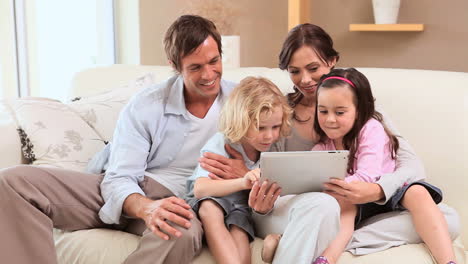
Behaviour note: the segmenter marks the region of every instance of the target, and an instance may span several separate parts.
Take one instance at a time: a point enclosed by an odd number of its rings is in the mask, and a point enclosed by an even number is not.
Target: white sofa
[[[104,144],[112,138],[112,133],[119,111],[131,95],[146,85],[164,80],[174,73],[168,66],[146,66],[114,65],[107,67],[90,69],[77,74],[69,98],[82,97],[79,101],[64,103],[44,98],[29,98],[0,101],[0,168],[31,162],[22,155],[22,147],[17,128],[22,127],[23,152],[30,158],[34,153],[34,164],[84,170],[87,162]],[[391,118],[400,131],[411,143],[424,162],[429,181],[444,190],[444,202],[457,210],[461,218],[462,232],[454,244],[459,264],[464,263],[468,255],[468,231],[466,227],[468,223],[467,137],[468,127],[468,73],[418,70],[361,68],[371,82],[377,103]],[[120,263],[136,248],[139,237],[115,230],[93,229],[73,232],[54,230],[57,252],[60,263],[74,264],[83,263],[102,264]],[[357,257],[345,252],[337,263],[435,263],[423,243],[397,247],[374,254]],[[292,86],[287,74],[279,69],[257,68],[224,69],[223,78],[238,81],[249,75],[268,77],[285,92],[290,90]],[[252,243],[252,263],[260,263],[261,238]],[[206,248],[193,263],[215,263]]]

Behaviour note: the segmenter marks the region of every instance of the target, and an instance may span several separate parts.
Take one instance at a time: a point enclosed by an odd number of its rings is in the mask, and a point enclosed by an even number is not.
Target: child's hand
[[[243,179],[244,181],[244,185],[246,189],[251,189],[254,184],[254,183],[258,181],[260,177],[260,168],[258,168],[248,172],[245,174]]]

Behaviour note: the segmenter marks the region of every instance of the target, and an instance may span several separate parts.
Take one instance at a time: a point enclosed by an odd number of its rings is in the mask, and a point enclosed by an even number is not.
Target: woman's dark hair
[[[181,73],[181,62],[182,58],[190,54],[210,36],[214,39],[217,44],[220,56],[222,53],[221,37],[219,32],[218,32],[214,23],[208,19],[195,15],[183,15],[173,22],[166,32],[164,39],[165,50],[167,58],[172,62],[174,69]]]
[[[355,105],[357,118],[352,128],[343,138],[343,146],[350,151],[348,162],[347,171],[350,174],[354,174],[354,165],[355,157],[359,144],[359,133],[369,119],[373,118],[381,122],[387,135],[390,139],[390,151],[393,159],[395,159],[399,144],[397,137],[389,130],[383,122],[383,118],[381,114],[375,110],[375,102],[368,79],[360,72],[353,68],[346,69],[333,69],[329,74],[323,75],[317,90],[317,101],[320,90],[334,88],[340,86],[346,86],[353,92],[353,104]],[[321,128],[318,121],[318,104],[316,100],[316,105],[314,127],[315,132],[319,135],[319,142],[325,142],[328,138],[325,133]],[[345,81],[337,79],[325,79],[333,76],[345,78],[352,82],[354,86],[351,85]]]
[[[333,41],[329,35],[320,27],[313,24],[306,23],[304,24],[300,24],[290,30],[283,44],[279,57],[279,69],[286,70],[294,53],[304,45],[312,48],[323,62],[328,65],[333,59],[339,60],[339,54],[333,47]],[[290,106],[293,107],[302,100],[303,96],[298,89],[294,86],[294,92],[287,95]]]

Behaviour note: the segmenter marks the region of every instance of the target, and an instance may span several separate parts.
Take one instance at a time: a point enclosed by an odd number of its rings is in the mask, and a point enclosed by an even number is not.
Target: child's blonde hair
[[[260,77],[247,77],[241,81],[239,85],[235,87],[221,111],[219,119],[219,130],[229,140],[234,143],[238,143],[245,136],[252,125],[258,130],[259,128],[259,117],[262,112],[271,115],[275,107],[280,106],[283,112],[282,120],[282,124],[280,128],[280,136],[283,137],[289,135],[291,126],[290,119],[292,110],[288,104],[286,98],[275,84],[266,78]]]

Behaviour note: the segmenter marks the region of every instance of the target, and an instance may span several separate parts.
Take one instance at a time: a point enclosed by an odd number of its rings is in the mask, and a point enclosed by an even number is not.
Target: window
[[[65,101],[69,99],[68,95],[74,73],[84,69],[101,65],[115,64],[114,47],[113,5],[112,0],[89,0],[71,1],[49,0],[33,1],[15,0],[13,9],[15,21],[14,25],[16,36],[14,45],[17,51],[16,56],[17,63],[9,63],[5,66],[2,59],[0,81],[7,75],[4,66],[10,70],[16,68],[20,96],[35,96],[46,97]],[[1,86],[2,91],[8,90]]]
[[[15,28],[13,8],[13,1],[0,1],[0,99],[15,97],[18,95],[18,87],[16,69],[16,58],[15,35]]]

